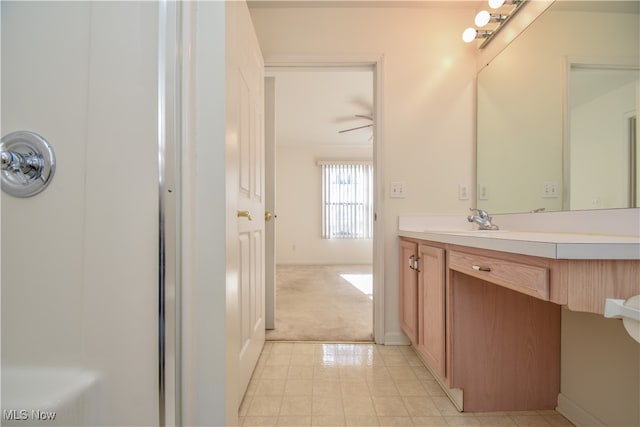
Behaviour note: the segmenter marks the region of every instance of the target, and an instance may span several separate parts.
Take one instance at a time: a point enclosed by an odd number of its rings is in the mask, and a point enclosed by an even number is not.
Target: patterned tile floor
[[[504,412],[494,413],[459,413],[410,347],[404,346],[385,346],[372,344],[267,342],[261,356],[240,409],[240,425],[245,426],[537,426],[573,426],[565,418],[555,411]]]

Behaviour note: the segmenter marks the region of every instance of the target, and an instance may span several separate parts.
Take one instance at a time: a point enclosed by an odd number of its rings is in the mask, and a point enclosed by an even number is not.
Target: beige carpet
[[[372,299],[366,293],[370,294],[371,272],[371,265],[308,266],[292,265],[279,265],[276,270],[276,321],[274,330],[267,330],[265,339],[275,341],[281,340],[300,341],[372,341]]]

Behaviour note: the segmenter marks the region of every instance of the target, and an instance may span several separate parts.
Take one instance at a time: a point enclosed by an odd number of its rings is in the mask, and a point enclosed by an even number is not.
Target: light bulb
[[[462,38],[464,42],[469,43],[473,41],[476,38],[477,32],[475,28],[470,27],[463,31],[463,33]]]
[[[505,0],[489,0],[488,2],[490,7],[493,9],[497,9],[501,7],[505,2]]]
[[[480,27],[484,27],[485,26],[490,22],[491,16],[489,12],[484,10],[478,13],[475,18],[475,22],[476,26]]]

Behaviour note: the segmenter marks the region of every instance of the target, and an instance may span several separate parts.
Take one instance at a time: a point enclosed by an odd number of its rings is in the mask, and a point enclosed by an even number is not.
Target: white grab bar
[[[640,295],[636,295],[627,300],[615,299],[606,299],[605,302],[604,317],[611,318],[621,318],[623,325],[629,335],[635,340],[640,343]]]
[[[632,320],[640,322],[640,309],[638,309],[624,305],[625,300],[619,299],[609,299],[608,297],[605,301],[604,317],[611,318],[628,318]]]

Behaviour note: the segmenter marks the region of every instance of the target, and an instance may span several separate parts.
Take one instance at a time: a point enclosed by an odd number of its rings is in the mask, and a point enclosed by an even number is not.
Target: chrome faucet
[[[499,227],[496,225],[491,223],[491,218],[488,213],[484,210],[474,208],[470,208],[470,211],[475,212],[476,214],[468,216],[468,222],[474,222],[478,225],[480,230],[499,230]]]

